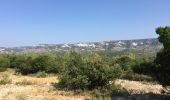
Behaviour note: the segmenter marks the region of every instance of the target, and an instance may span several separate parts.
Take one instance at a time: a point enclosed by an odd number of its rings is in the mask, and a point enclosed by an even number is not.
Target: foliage
[[[10,60],[10,66],[8,67],[12,68],[16,68],[17,66],[16,62],[17,58],[17,55],[13,53],[14,54],[9,54],[7,55],[9,60]]]
[[[47,63],[47,68],[46,66],[45,72],[50,73],[55,73],[56,74],[60,72],[61,69],[62,71],[63,62],[63,58],[58,55],[53,55],[49,54],[48,56],[49,56]]]
[[[58,57],[56,56],[54,56],[50,54],[43,54],[35,56],[30,56],[32,55],[28,56],[23,54],[21,55],[17,55],[14,61],[16,62],[12,62],[13,65],[12,66],[18,70],[16,71],[21,73],[22,74],[26,74],[24,75],[29,74],[36,73],[40,71],[44,71],[48,73],[57,73],[59,72],[59,68],[61,64],[58,64],[61,62],[57,62],[60,60],[56,58]]]
[[[159,38],[158,38],[161,43],[162,43],[164,47],[160,52],[159,51],[155,60],[157,72],[156,70],[156,76],[158,81],[164,86],[170,85],[170,27],[158,27],[156,30],[156,32],[159,36]]]
[[[89,87],[92,88],[102,87],[108,85],[110,81],[114,81],[115,79],[120,77],[121,75],[121,70],[120,66],[116,65],[114,66],[110,66],[108,62],[105,60],[103,60],[108,58],[103,58],[99,55],[95,53],[93,53],[89,55],[87,60],[86,61],[86,75],[88,78],[90,82],[90,83]]]
[[[163,45],[165,50],[170,50],[170,27],[166,26],[167,27],[159,27],[156,29],[156,33],[159,35],[158,40],[159,38],[159,43],[160,41]]]
[[[149,75],[154,75],[156,69],[154,67],[154,60],[153,60],[150,58],[143,57],[138,59],[137,59],[136,63],[133,67],[132,69],[134,73],[142,74]]]
[[[47,69],[47,67],[51,66],[55,66],[51,64],[54,64],[55,60],[51,57],[47,55],[41,55],[39,56],[33,60],[32,67],[33,71],[34,69],[34,73],[35,73],[39,71],[45,71],[43,70]]]
[[[28,56],[28,57],[25,55],[18,55],[16,59],[15,60],[14,66],[15,66],[17,72],[20,72],[22,74],[27,74],[35,72],[34,71],[34,69],[32,69],[32,61],[33,61],[32,57]]]
[[[118,56],[114,57],[113,55],[112,60],[112,64],[115,65],[113,64],[118,64],[122,69],[124,71],[131,71],[133,66],[136,64],[135,58],[136,58],[134,54],[127,54],[129,55]]]
[[[120,77],[121,73],[120,67],[116,66],[109,66],[108,62],[107,62],[104,60],[97,54],[93,53],[89,55],[84,58],[79,53],[75,52],[70,52],[65,55],[65,68],[63,72],[62,74],[61,72],[60,78],[59,76],[60,81],[64,84],[69,88],[80,89],[93,89],[99,87],[104,87],[110,84],[108,83],[111,81],[113,81],[117,78]]]
[[[0,72],[2,72],[6,70],[6,67],[7,69],[10,65],[10,62],[8,58],[4,56],[1,55],[0,58]]]
[[[69,52],[71,53],[66,53],[64,56],[64,61],[65,59],[64,66],[65,66],[63,70],[62,69],[62,73],[59,76],[60,81],[64,84],[69,88],[84,88],[82,87],[86,86],[87,82],[87,77],[82,74],[83,72],[84,67],[85,69],[85,64],[82,57],[79,53],[75,52]]]

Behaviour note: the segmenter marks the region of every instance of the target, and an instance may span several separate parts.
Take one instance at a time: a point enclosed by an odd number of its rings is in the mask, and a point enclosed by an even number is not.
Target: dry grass
[[[7,73],[1,73],[0,78],[0,85],[2,85],[11,84],[12,82],[12,81],[9,74]]]
[[[121,86],[125,88],[129,91],[133,93],[138,93],[136,94],[143,93],[150,93],[161,94],[162,86],[157,84],[152,84],[148,83],[146,84],[145,82],[145,84],[141,82],[136,81],[122,80],[121,81],[120,79],[116,81],[116,84],[120,84]]]
[[[51,83],[57,83],[58,81],[56,76],[49,76],[45,78],[39,78],[31,76],[29,76],[15,75],[13,71],[9,70],[11,71],[5,72],[9,74],[11,79],[12,79],[12,84],[0,85],[0,100],[83,100],[87,98],[90,98],[90,95],[87,93],[83,93],[75,95],[75,93],[71,91],[67,91],[57,90],[57,89],[53,87]],[[116,84],[120,84],[121,86],[125,88],[129,91],[131,91],[135,93],[150,93],[148,92],[156,93],[160,94],[162,87],[163,86],[159,85],[145,84],[140,82],[124,80],[116,80]],[[30,85],[16,84],[20,82],[22,82],[21,83],[25,80],[26,80],[29,82],[35,83]]]
[[[40,78],[29,76],[15,75],[13,71],[9,70],[11,71],[5,72],[6,73],[9,75],[12,80],[12,83],[10,84],[4,85],[0,85],[0,100],[83,100],[87,97],[86,96],[78,95],[74,95],[74,93],[70,91],[69,92],[58,90],[57,90],[53,87],[51,83],[57,83],[58,81],[56,76],[51,76],[44,78]],[[31,84],[27,85],[28,81],[30,83],[31,81]],[[22,84],[17,84],[20,83]]]

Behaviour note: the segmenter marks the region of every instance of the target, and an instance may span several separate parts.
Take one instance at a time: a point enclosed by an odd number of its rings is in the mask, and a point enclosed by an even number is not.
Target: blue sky
[[[0,47],[10,47],[17,46],[34,45],[42,43],[56,44],[59,43],[69,43],[93,41],[98,41],[126,39],[130,39],[151,38],[157,37],[154,31],[156,27],[161,26],[166,26],[170,25],[170,0],[0,0]]]

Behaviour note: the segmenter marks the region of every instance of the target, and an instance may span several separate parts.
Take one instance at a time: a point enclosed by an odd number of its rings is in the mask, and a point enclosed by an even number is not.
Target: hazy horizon
[[[122,40],[137,39],[154,38],[158,38],[155,32],[155,28],[161,26],[166,26],[170,25],[170,5],[169,7],[170,1],[168,0],[140,0],[142,1],[135,0],[131,0],[127,1],[121,0],[118,1],[114,0],[68,0],[22,0],[4,0],[0,2],[0,47],[9,47],[28,46],[40,44],[55,44],[66,43],[89,42],[107,41],[114,40]]]
[[[15,46],[6,46],[2,47],[1,45],[1,48],[9,48],[22,47],[33,46],[44,45],[48,44],[46,45],[54,45],[67,44],[71,44],[84,43],[89,43],[102,42],[115,41],[122,41],[126,40],[124,41],[128,40],[126,41],[131,40],[137,40],[150,39],[158,39],[156,38],[138,38],[134,39],[120,39],[116,40],[118,39],[113,40],[109,40],[97,41],[80,41],[72,42],[68,42],[54,43],[42,43],[29,45],[25,45]]]

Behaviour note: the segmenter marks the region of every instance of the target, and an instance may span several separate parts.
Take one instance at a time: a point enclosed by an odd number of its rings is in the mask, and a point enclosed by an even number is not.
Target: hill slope
[[[48,52],[55,51],[60,52],[73,50],[78,51],[84,52],[97,51],[109,51],[114,52],[125,51],[129,50],[140,53],[141,52],[145,50],[148,52],[151,51],[156,51],[161,50],[159,49],[163,47],[162,46],[156,38],[151,38],[153,39],[145,39],[127,40],[121,40],[111,41],[93,42],[87,42],[83,43],[83,42],[71,44],[66,44],[68,43],[62,44],[41,44],[34,46],[15,47],[11,48],[7,48],[1,47],[0,49],[0,53],[4,53],[19,52]]]

